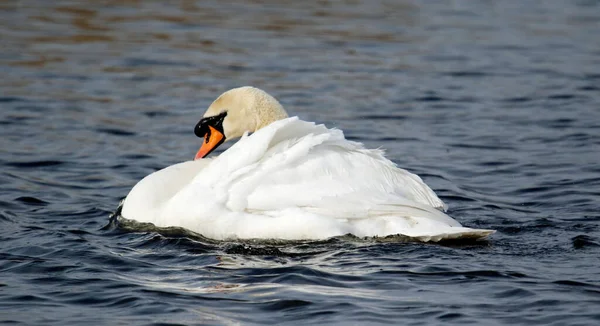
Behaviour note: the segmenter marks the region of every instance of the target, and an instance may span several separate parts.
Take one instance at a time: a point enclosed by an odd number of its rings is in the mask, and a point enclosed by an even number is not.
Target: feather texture
[[[293,117],[276,121],[250,135],[245,134],[238,142],[216,158],[185,162],[165,168],[146,177],[135,186],[125,200],[122,213],[124,217],[161,226],[180,226],[215,239],[248,238],[303,239],[319,239],[351,233],[357,236],[383,236],[400,233],[426,242],[461,237],[477,238],[486,236],[494,231],[466,228],[444,213],[446,206],[418,176],[400,168],[384,157],[382,151],[367,149],[360,143],[345,140],[342,130],[332,129]]]

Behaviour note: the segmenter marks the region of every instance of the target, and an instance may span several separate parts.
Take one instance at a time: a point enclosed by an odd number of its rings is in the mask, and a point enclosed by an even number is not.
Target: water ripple
[[[598,151],[600,110],[597,37],[598,5],[595,1],[530,3],[487,2],[333,1],[317,4],[299,1],[224,3],[215,0],[171,2],[115,2],[105,6],[85,0],[67,2],[35,1],[0,3],[0,30],[5,48],[1,53],[0,140],[0,323],[38,325],[341,324],[486,324],[593,325],[598,323],[600,224]],[[405,237],[359,238],[349,235],[318,241],[257,240],[218,242],[180,228],[159,228],[118,218],[117,204],[138,180],[155,170],[193,157],[198,144],[190,129],[216,95],[232,86],[256,85],[277,96],[291,114],[344,130],[348,138],[385,151],[395,163],[421,176],[450,206],[449,214],[465,225],[499,230],[486,242],[446,242],[434,245],[408,242]]]

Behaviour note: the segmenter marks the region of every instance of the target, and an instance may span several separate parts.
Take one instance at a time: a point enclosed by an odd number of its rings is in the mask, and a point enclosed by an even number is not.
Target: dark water
[[[7,1],[0,3],[0,167],[0,323],[35,325],[257,324],[354,324],[599,325],[600,319],[600,8],[598,1],[380,1],[237,1],[39,1]],[[386,149],[391,160],[420,175],[450,205],[450,214],[466,226],[499,230],[487,243],[407,244],[396,238],[375,241],[344,237],[319,242],[257,243],[213,242],[180,230],[160,230],[109,222],[109,216],[136,181],[155,170],[193,157],[200,143],[191,129],[215,96],[230,88],[250,84],[264,89],[280,99],[291,114],[344,129],[348,138]]]

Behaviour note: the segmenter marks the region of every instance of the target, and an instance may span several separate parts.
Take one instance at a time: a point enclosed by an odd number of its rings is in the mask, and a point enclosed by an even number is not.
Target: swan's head
[[[230,140],[238,138],[247,132],[253,132],[275,121],[289,117],[287,113],[276,99],[262,90],[254,87],[246,86],[229,90],[218,97],[209,107],[202,118],[196,126],[194,132],[198,136],[205,139],[200,149],[196,154],[195,159],[199,159],[206,156],[226,140]]]

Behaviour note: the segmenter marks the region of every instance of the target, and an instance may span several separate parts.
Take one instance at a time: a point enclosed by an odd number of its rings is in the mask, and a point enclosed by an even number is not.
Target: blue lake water
[[[0,4],[0,186],[0,323],[20,325],[141,325],[353,324],[588,325],[600,325],[600,3],[596,1],[267,1],[38,1],[5,1]],[[255,85],[276,96],[291,114],[344,130],[349,139],[386,149],[388,157],[405,169],[420,175],[450,207],[449,214],[466,226],[499,230],[486,242],[434,244],[406,243],[395,237],[376,240],[348,236],[313,242],[215,242],[179,229],[155,229],[109,218],[134,184],[152,171],[192,158],[202,141],[193,135],[193,127],[207,107],[223,90],[242,85]]]

